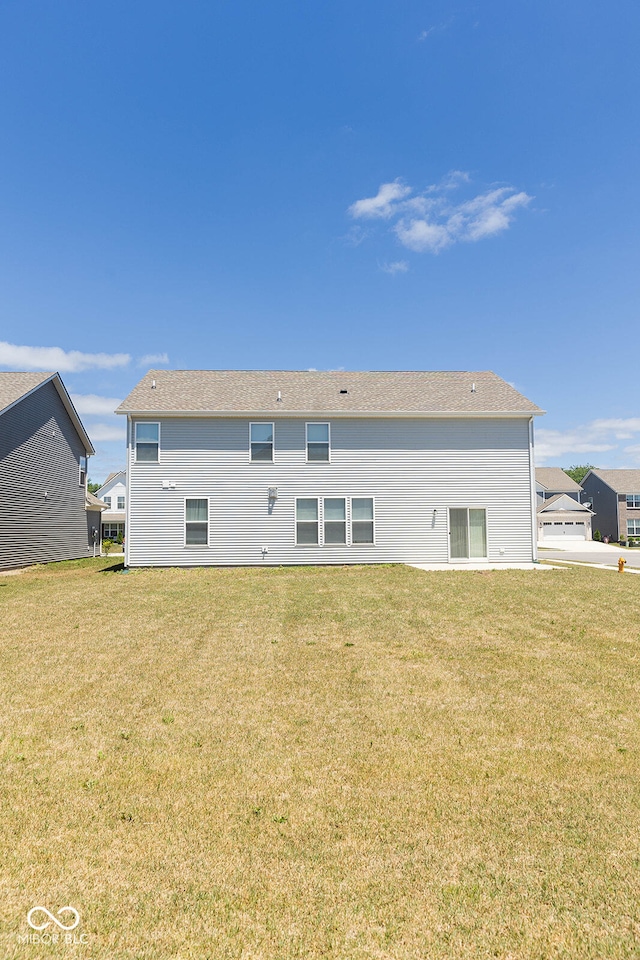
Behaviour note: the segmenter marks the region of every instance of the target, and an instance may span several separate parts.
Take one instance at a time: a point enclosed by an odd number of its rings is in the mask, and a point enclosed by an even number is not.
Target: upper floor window
[[[626,501],[627,507],[638,508],[640,507],[640,494],[626,494]]]
[[[112,501],[112,500],[111,496],[104,496],[102,499],[105,504],[107,505],[108,509],[111,509]]]
[[[136,461],[153,462],[158,462],[159,458],[160,423],[146,422],[137,422],[135,425],[135,435]]]
[[[329,423],[306,423],[307,461],[329,461],[330,443],[330,432]]]
[[[79,485],[83,487],[86,485],[87,471],[87,460],[86,456],[81,456],[79,460]]]
[[[251,461],[267,461],[272,462],[274,458],[274,423],[256,422],[250,424],[250,455]]]
[[[117,509],[120,510],[124,510],[125,508],[125,497],[123,496],[118,496],[117,499]]]

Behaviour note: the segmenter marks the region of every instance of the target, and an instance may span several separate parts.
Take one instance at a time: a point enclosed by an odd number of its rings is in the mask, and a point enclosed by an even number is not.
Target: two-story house
[[[98,542],[101,506],[87,494],[87,461],[94,449],[58,373],[0,372],[0,569],[50,561],[90,556]]]
[[[102,539],[108,538],[115,542],[125,537],[126,526],[125,521],[126,499],[126,470],[111,473],[95,494],[106,506],[102,514]]]
[[[529,565],[536,559],[536,502],[533,453],[533,417],[543,412],[495,374],[462,372],[174,371],[150,371],[116,410],[127,417],[126,565],[345,564],[392,562]]]
[[[613,540],[626,539],[630,537],[640,537],[640,469],[591,469],[581,483],[586,497],[591,501],[595,516],[593,523],[603,536]]]
[[[580,502],[582,487],[578,484],[559,467],[536,467],[535,473],[538,508],[538,541],[559,540],[592,540],[592,511],[584,504]]]

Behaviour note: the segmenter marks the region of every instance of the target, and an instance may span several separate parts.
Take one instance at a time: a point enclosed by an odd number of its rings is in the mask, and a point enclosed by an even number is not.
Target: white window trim
[[[351,508],[349,496],[337,496],[331,495],[319,498],[322,502],[322,537],[321,546],[328,546],[329,548],[350,546],[351,529],[350,516]],[[327,499],[340,499],[345,501],[345,541],[342,543],[333,543],[325,544],[325,510],[324,501]]]
[[[323,496],[296,496],[294,504],[294,543],[296,547],[305,548],[318,548],[324,546],[324,521]],[[314,544],[299,543],[297,539],[297,502],[300,500],[309,500],[311,499],[316,500],[318,506],[317,508],[318,516],[317,520],[318,530],[318,542]]]
[[[447,507],[447,534],[448,562],[459,563],[473,563],[477,562],[488,561],[490,549],[490,516],[488,508],[482,505],[471,505],[461,504]],[[468,511],[472,509],[485,510],[486,544],[486,557],[473,557],[451,558],[451,532],[450,513],[451,509],[465,509]]]
[[[294,496],[294,523],[293,538],[295,547],[308,548],[353,548],[357,549],[375,547],[377,543],[377,521],[376,498],[369,494],[359,494],[352,496],[337,494],[331,494],[326,496],[322,495],[310,496]],[[324,499],[345,499],[345,507],[346,543],[325,543],[324,517]],[[303,544],[297,542],[297,501],[306,499],[315,499],[318,504],[318,544]],[[373,509],[373,542],[353,543],[353,516],[352,503],[353,499],[371,499]]]
[[[211,497],[191,495],[183,498],[183,548],[187,550],[206,550],[210,548],[211,536],[210,524],[211,522]],[[186,503],[188,499],[207,500],[207,544],[187,544],[186,539],[187,526],[186,513]]]
[[[331,463],[332,456],[331,441],[331,423],[328,421],[309,421],[305,423],[305,457],[307,463],[316,464],[320,464]],[[328,460],[309,460],[309,451],[308,428],[311,425],[326,425],[328,428]]]
[[[133,457],[134,463],[148,464],[161,463],[161,451],[162,447],[161,442],[161,422],[157,421],[142,420],[134,422],[133,452]],[[153,424],[158,426],[158,456],[157,461],[150,461],[138,460],[137,455],[137,428],[139,423],[142,424]]]
[[[357,549],[364,548],[371,548],[377,546],[377,521],[376,498],[369,494],[359,494],[354,496],[349,496],[349,515],[348,536],[349,546],[353,547]],[[353,514],[352,503],[353,499],[372,499],[373,517],[372,521],[373,525],[373,541],[368,543],[353,543]]]
[[[250,463],[255,464],[266,464],[275,462],[276,442],[275,421],[249,421],[249,437],[248,458]],[[258,460],[252,460],[252,448],[251,429],[254,424],[259,425],[269,424],[272,428],[272,457],[270,461]]]

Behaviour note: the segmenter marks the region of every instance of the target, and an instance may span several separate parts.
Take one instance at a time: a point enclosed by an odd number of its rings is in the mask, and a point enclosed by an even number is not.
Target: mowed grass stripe
[[[74,904],[91,939],[86,958],[266,958],[635,957],[640,943],[638,708],[640,627],[635,578],[597,571],[423,573],[406,567],[138,570],[122,575],[112,560],[55,564],[0,579],[1,654],[0,727],[4,955],[13,958],[38,949],[17,942],[30,906]]]

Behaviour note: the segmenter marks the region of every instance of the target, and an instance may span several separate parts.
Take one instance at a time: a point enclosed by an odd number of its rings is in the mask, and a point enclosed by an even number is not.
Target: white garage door
[[[573,539],[586,540],[586,527],[585,522],[559,521],[553,522],[543,522],[543,538],[556,538],[561,537],[565,539]]]

